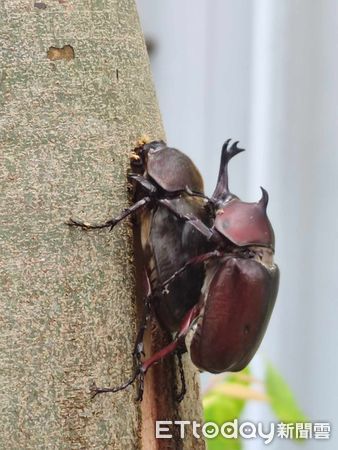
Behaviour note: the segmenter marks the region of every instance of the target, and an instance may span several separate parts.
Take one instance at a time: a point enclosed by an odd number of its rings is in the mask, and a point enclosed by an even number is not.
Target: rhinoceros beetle
[[[131,156],[131,173],[127,176],[134,186],[134,204],[125,210],[117,217],[109,220],[103,224],[91,225],[84,222],[71,219],[68,224],[86,229],[112,228],[128,216],[133,214],[139,216],[134,228],[138,235],[138,239],[141,243],[144,270],[148,289],[148,295],[144,303],[144,317],[136,341],[133,354],[138,368],[143,352],[143,337],[149,318],[153,312],[162,327],[172,332],[178,331],[185,316],[198,301],[203,283],[205,271],[203,262],[191,265],[172,280],[170,288],[162,292],[165,281],[179,268],[183,266],[192,258],[204,253],[208,250],[209,244],[200,229],[207,233],[207,224],[211,225],[211,215],[203,189],[202,177],[191,159],[177,149],[169,148],[164,141],[154,141],[149,143],[144,143],[135,148]],[[185,391],[185,383],[181,355],[186,350],[184,345],[176,346],[175,353],[178,357],[181,377],[182,391],[177,398],[183,398]],[[181,217],[194,217],[200,219],[200,225],[191,226],[190,220],[182,220]],[[92,392],[96,394],[105,390],[93,387]],[[141,399],[143,387],[141,381],[139,393]],[[113,388],[114,391],[121,388]]]
[[[145,300],[145,318],[138,335],[134,350],[137,366],[133,376],[123,385],[111,388],[93,387],[92,393],[115,392],[124,389],[138,379],[139,383],[138,399],[142,399],[144,377],[150,366],[173,352],[179,356],[182,390],[178,400],[182,399],[186,390],[180,354],[185,351],[185,338],[189,331],[193,332],[190,348],[191,359],[198,368],[214,373],[240,370],[248,364],[254,355],[264,335],[277,295],[279,279],[279,268],[273,263],[274,243],[274,233],[266,213],[269,194],[262,188],[262,198],[256,203],[246,203],[230,192],[228,185],[228,164],[231,158],[244,150],[237,147],[237,142],[229,147],[229,139],[223,146],[218,180],[212,198],[204,196],[202,178],[191,160],[181,152],[167,147],[163,141],[154,141],[136,148],[132,161],[133,172],[129,177],[135,184],[135,203],[116,218],[99,225],[91,225],[70,219],[69,224],[88,228],[113,227],[130,214],[140,212],[140,225],[139,230],[145,266],[150,288],[149,294]],[[172,342],[146,360],[141,361],[143,335],[150,312],[154,312],[161,325],[176,334]]]
[[[190,355],[193,362],[198,368],[214,373],[241,370],[248,364],[256,352],[265,333],[277,296],[279,281],[279,268],[273,261],[274,247],[274,233],[266,212],[268,201],[268,193],[262,188],[262,198],[256,203],[245,203],[230,192],[228,186],[228,163],[233,156],[241,151],[236,146],[228,147],[229,141],[223,146],[219,176],[216,188],[210,200],[215,209],[215,215],[212,227],[205,234],[206,239],[213,243],[213,251],[194,258],[188,262],[187,266],[204,261],[206,273],[199,301],[195,308],[197,319],[194,325],[195,329],[190,347]],[[193,223],[198,224],[198,220],[192,217]],[[171,278],[175,278],[175,273]]]

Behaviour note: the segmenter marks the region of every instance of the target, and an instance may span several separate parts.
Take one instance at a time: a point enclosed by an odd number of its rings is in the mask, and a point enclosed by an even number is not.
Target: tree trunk
[[[141,407],[135,400],[135,388],[90,399],[89,388],[94,379],[98,385],[118,385],[129,377],[132,371],[131,355],[137,327],[132,238],[131,227],[123,224],[110,233],[105,230],[87,232],[64,225],[70,216],[84,218],[91,222],[104,220],[119,213],[128,203],[126,175],[129,152],[141,134],[147,134],[153,139],[163,138],[164,134],[150,73],[148,60],[133,0],[77,1],[65,0],[51,1],[12,0],[0,5],[0,46],[2,53],[0,68],[0,138],[2,154],[1,259],[0,363],[1,387],[0,449],[65,449],[204,448],[203,440],[194,440],[190,431],[186,439],[155,440],[154,435],[154,419],[181,419],[201,421],[198,376],[186,361],[189,394],[180,407],[173,401],[173,386],[176,381],[173,359],[165,362],[149,374],[146,397]],[[155,343],[164,338],[157,328]],[[159,396],[157,386],[168,386]]]

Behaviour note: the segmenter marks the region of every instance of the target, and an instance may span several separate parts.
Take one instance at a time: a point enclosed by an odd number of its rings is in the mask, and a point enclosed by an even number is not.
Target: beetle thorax
[[[262,264],[268,269],[271,269],[275,267],[274,260],[274,254],[271,248],[256,246],[251,246],[247,248],[254,254],[253,259]]]

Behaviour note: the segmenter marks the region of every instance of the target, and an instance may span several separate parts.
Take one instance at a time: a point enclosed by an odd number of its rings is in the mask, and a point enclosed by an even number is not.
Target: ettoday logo
[[[241,423],[236,419],[233,421],[224,423],[220,425],[213,422],[209,422],[202,424],[196,421],[182,420],[172,421],[168,420],[156,421],[156,439],[171,439],[173,436],[173,427],[178,427],[180,438],[184,439],[189,428],[196,439],[205,438],[211,439],[221,435],[227,439],[235,439],[239,438],[246,439],[252,439],[261,438],[266,446],[270,444],[275,437],[282,439],[330,439],[331,425],[327,422],[319,422],[313,423],[309,422],[303,423],[278,423],[270,422],[267,426],[260,422],[256,423],[247,421]]]

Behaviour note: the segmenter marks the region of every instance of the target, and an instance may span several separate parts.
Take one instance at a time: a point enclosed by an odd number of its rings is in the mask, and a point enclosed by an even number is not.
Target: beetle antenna
[[[222,150],[218,180],[212,198],[213,202],[221,203],[225,202],[231,193],[229,190],[228,179],[228,164],[231,159],[236,155],[244,150],[243,148],[239,148],[237,145],[239,141],[234,142],[229,148],[230,138],[223,145]]]

